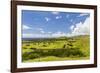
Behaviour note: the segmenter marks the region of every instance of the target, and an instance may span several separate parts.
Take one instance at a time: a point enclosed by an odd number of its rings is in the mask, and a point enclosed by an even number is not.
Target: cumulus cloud
[[[38,28],[36,29],[40,32],[38,33],[23,33],[23,38],[47,38],[48,37],[49,38],[54,37],[58,37],[67,36],[67,37],[81,35],[89,35],[90,33],[90,18],[89,17],[87,18],[86,19],[83,24],[82,22],[72,25],[71,27],[70,25],[70,28],[71,32],[69,33],[65,32],[67,33],[59,31],[54,33],[50,31],[48,32],[44,31],[42,28]],[[24,26],[24,29],[31,29],[28,27]]]
[[[47,17],[46,18],[45,16],[45,20],[48,21],[51,19]]]
[[[42,32],[38,34],[34,33],[25,33],[23,34],[23,38],[51,38],[58,37],[67,36],[67,34],[63,32],[59,32],[61,31],[53,33],[51,32],[45,33],[47,32],[41,31]],[[43,35],[43,33],[44,33],[44,34]]]
[[[26,25],[24,25],[22,26],[23,30],[30,29],[32,28]]]
[[[70,28],[72,31],[74,29],[74,25],[73,24]]]
[[[58,19],[62,18],[62,16],[56,16],[56,19]]]
[[[42,33],[45,33],[44,30],[39,31]]]
[[[57,15],[60,13],[55,11],[53,12],[52,13],[52,14]]]
[[[75,24],[77,25],[72,25],[70,28],[72,32],[70,33],[72,34],[68,34],[72,36],[81,35],[89,35],[90,33],[90,27],[89,29],[90,25],[90,18],[87,18],[83,24],[82,22]]]

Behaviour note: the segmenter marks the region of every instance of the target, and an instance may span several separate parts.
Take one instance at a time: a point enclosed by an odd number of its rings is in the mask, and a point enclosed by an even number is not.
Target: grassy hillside
[[[35,40],[23,40],[22,45],[22,61],[25,62],[36,62],[41,61],[39,62],[46,61],[54,61],[69,60],[78,60],[85,59],[89,59],[89,53],[90,55],[89,49],[90,47],[89,42],[90,44],[89,39],[90,39],[89,36],[85,35],[84,36],[80,36],[70,37],[69,38],[65,37],[56,38],[48,39],[43,39],[39,40],[41,39],[37,40],[39,39]]]

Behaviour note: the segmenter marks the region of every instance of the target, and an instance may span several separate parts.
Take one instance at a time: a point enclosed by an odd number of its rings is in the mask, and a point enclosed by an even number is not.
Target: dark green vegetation
[[[90,55],[89,47],[90,49],[89,45],[90,47],[89,42],[90,44],[89,39],[90,39],[88,35],[83,35],[85,36],[79,36],[67,38],[67,37],[52,38],[50,39],[38,39],[34,40],[36,39],[30,40],[23,40],[22,45],[22,61],[25,62],[37,62],[41,61],[39,62],[44,61],[54,61],[69,60],[82,60],[89,59],[89,53]]]

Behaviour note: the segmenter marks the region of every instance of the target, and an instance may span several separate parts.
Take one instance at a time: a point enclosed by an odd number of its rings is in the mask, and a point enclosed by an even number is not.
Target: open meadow
[[[42,38],[34,39],[36,38],[32,39],[23,39],[22,44],[22,61],[25,62],[42,62],[47,61],[45,62],[50,61],[57,61],[72,60],[84,60],[89,59],[90,53],[90,44],[89,40],[90,42],[89,38],[90,39],[88,35],[80,35],[82,36],[66,37],[50,38]]]

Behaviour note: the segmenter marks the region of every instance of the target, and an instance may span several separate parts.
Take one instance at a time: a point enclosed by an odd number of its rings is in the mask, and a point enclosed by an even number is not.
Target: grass
[[[43,62],[54,61],[58,61],[71,60],[84,60],[82,59],[86,60],[90,58],[88,57],[59,57],[51,56],[47,56],[49,57],[44,57],[33,59],[25,61],[24,60],[25,64],[27,62],[42,62],[45,61]]]
[[[50,42],[50,40],[48,41],[49,40],[46,41],[42,42],[44,41],[40,42],[34,42],[36,43],[33,42],[28,44],[30,45],[26,46],[26,43],[23,42],[23,48],[31,48],[44,49],[51,49],[58,48],[56,49],[61,48],[62,48],[63,44],[68,42],[66,40],[62,41],[58,40],[59,41]]]
[[[89,40],[90,42],[89,38],[90,39],[88,35],[84,35],[84,36],[68,37],[70,38],[65,37],[61,38],[63,37],[57,38],[48,39],[34,40],[23,40],[22,45],[22,61],[25,62],[36,62],[51,61],[55,61],[70,60],[82,60],[89,59],[90,53],[90,45],[88,44],[90,44]]]

